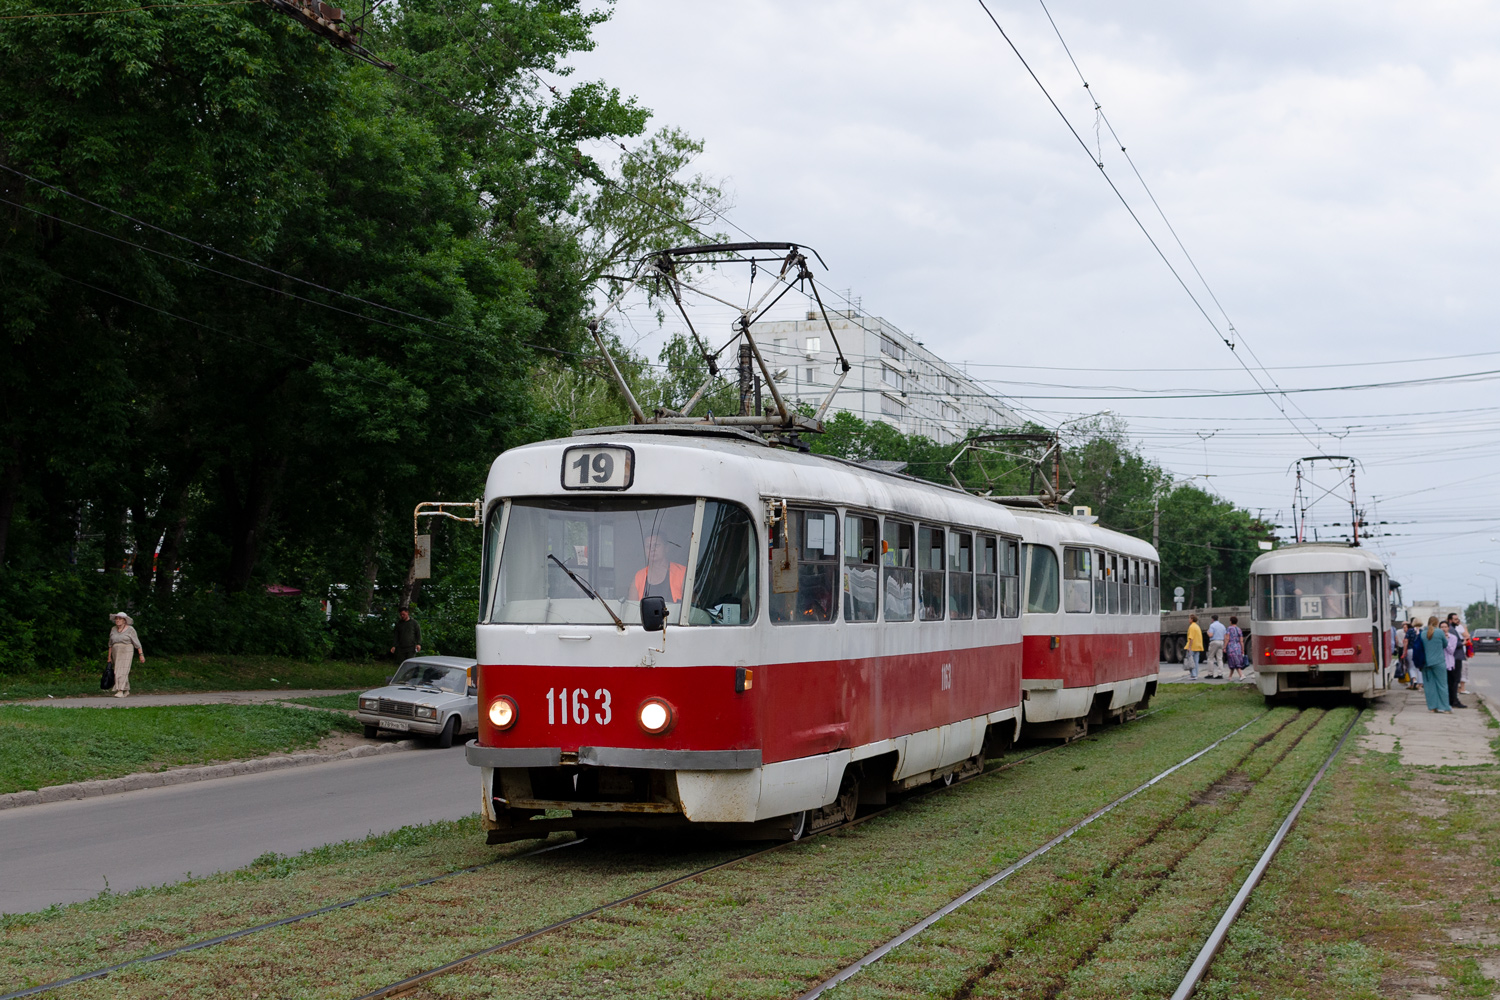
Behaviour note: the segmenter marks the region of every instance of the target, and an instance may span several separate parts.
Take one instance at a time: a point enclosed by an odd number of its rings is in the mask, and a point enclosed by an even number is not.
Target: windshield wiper
[[[619,631],[624,632],[626,628],[624,623],[608,604],[606,600],[595,591],[585,582],[573,572],[554,555],[549,553],[547,557],[559,567],[581,589],[590,597],[598,601],[604,608],[614,622]]]

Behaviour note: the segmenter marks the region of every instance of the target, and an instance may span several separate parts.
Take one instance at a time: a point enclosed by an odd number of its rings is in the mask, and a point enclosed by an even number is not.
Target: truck
[[[1197,615],[1199,625],[1205,635],[1205,650],[1207,647],[1207,629],[1213,615],[1218,615],[1221,622],[1228,626],[1230,616],[1238,616],[1240,626],[1245,633],[1247,645],[1249,641],[1251,606],[1222,606],[1161,612],[1160,635],[1160,660],[1164,663],[1181,663],[1184,659],[1190,615]]]

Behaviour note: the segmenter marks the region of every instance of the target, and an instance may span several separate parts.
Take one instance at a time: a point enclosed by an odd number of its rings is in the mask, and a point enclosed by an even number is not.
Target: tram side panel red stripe
[[[1023,638],[1023,677],[1027,679],[1061,679],[1065,687],[1087,687],[1103,683],[1116,682],[1157,673],[1158,633],[1119,634],[1121,633],[1058,635],[1055,649],[1052,635],[1028,635]]]

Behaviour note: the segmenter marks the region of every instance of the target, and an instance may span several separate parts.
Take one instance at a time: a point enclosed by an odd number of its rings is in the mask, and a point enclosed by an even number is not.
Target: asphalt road
[[[0,913],[26,912],[94,897],[107,886],[117,892],[241,867],[267,851],[288,854],[432,820],[458,818],[478,811],[480,799],[478,770],[466,764],[462,747],[444,751],[426,749],[257,774],[0,811]]]

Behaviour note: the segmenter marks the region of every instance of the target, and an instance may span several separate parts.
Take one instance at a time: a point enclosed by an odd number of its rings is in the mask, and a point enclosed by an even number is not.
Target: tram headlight
[[[654,735],[667,732],[675,724],[675,712],[669,702],[659,698],[650,698],[643,702],[638,711],[638,720],[643,730]]]
[[[490,705],[488,711],[488,719],[497,730],[506,730],[514,725],[518,717],[518,710],[515,702],[509,696],[498,696]]]

